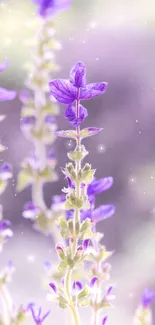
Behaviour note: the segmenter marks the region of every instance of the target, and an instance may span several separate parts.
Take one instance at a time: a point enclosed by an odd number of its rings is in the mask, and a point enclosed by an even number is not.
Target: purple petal
[[[33,1],[36,5],[40,6],[39,10],[39,14],[43,17],[50,16],[52,16],[58,11],[64,10],[68,8],[70,4],[71,0],[33,0]]]
[[[56,155],[54,151],[52,149],[48,154],[48,159],[52,160],[56,158]]]
[[[91,221],[92,219],[92,212],[89,208],[89,210],[85,210],[81,211],[81,221],[85,221],[88,217]]]
[[[77,119],[76,114],[76,109],[73,105],[69,105],[66,110],[64,115],[65,117],[70,123],[72,125],[75,127],[79,126],[85,119],[88,115],[87,109],[81,105],[79,105],[79,116]]]
[[[82,88],[86,87],[86,68],[84,63],[83,62],[79,62],[75,64],[71,70],[70,75],[70,81],[73,85],[73,86],[78,88]]]
[[[110,295],[113,288],[113,287],[114,286],[110,285],[107,290],[106,295],[106,296]]]
[[[49,283],[49,285],[56,294],[57,292],[57,288],[54,282],[50,282],[52,283]]]
[[[66,212],[67,216],[67,220],[73,219],[74,214],[74,210],[67,210]]]
[[[114,214],[115,210],[115,207],[112,205],[103,205],[93,211],[92,214],[92,221],[94,222],[98,222],[106,219],[110,217]]]
[[[40,209],[39,208],[35,206],[33,202],[28,202],[24,205],[23,212],[23,217],[27,219],[33,219],[35,220],[37,215],[40,211]]]
[[[7,90],[7,89],[1,87],[0,90],[0,101],[6,101],[9,100],[7,101],[12,100],[16,97],[17,92],[16,94],[16,91],[11,90]]]
[[[41,323],[48,317],[51,312],[52,311],[47,311],[41,319],[40,322]]]
[[[80,135],[81,139],[84,138],[92,136],[97,134],[103,130],[103,128],[89,127],[87,128],[86,128],[80,131]]]
[[[26,116],[28,117],[24,117],[21,121],[21,127],[30,126],[34,125],[36,122],[36,117],[34,116]]]
[[[97,280],[98,281],[99,280],[98,276],[95,276],[91,279],[90,283],[90,287],[94,287],[94,286]]]
[[[111,177],[107,177],[99,180],[93,180],[93,182],[92,183],[88,185],[87,192],[88,197],[90,195],[94,195],[99,194],[108,189],[113,185],[113,178]]]
[[[2,72],[8,67],[8,63],[9,63],[8,59],[5,59],[5,62],[2,64],[0,64],[0,72]]]
[[[70,178],[71,177],[67,177],[68,187],[72,189],[75,188],[74,184],[73,183]]]
[[[66,104],[72,104],[76,99],[78,95],[78,91],[68,80],[58,79],[59,80],[54,80],[49,83],[50,89],[50,91],[53,96],[58,102]]]
[[[46,116],[44,121],[46,122],[44,123],[51,124],[55,124],[56,122],[56,118],[52,115],[48,115]]]
[[[102,324],[100,325],[105,325],[107,322],[108,316],[105,316],[102,320]]]
[[[29,304],[29,308],[31,312],[32,316],[33,319],[35,323],[37,323],[37,319],[34,311],[34,304],[32,303],[33,304]]]
[[[31,99],[30,92],[26,90],[22,90],[19,94],[19,99],[24,103],[26,103]]]
[[[5,219],[1,221],[0,222],[0,231],[2,231],[6,229],[11,226],[11,222],[9,220],[5,220]]]
[[[52,197],[52,204],[57,204],[65,202],[66,198],[65,199],[65,195],[56,195]]]
[[[73,286],[74,291],[75,290],[80,290],[78,291],[82,290],[83,286],[81,282],[79,281],[74,281]]]
[[[85,251],[87,249],[89,245],[90,239],[85,239],[83,242],[83,247]]]
[[[108,83],[104,82],[100,83],[92,83],[88,85],[87,86],[86,88],[81,90],[80,95],[79,99],[84,100],[90,99],[97,96],[101,95],[106,91]]]
[[[5,180],[9,180],[8,179],[12,178],[12,165],[8,163],[5,163],[1,166],[0,171],[0,175],[1,179]]]
[[[51,262],[47,260],[47,261],[44,262],[44,266],[47,270],[51,269],[52,265],[52,263]]]
[[[141,301],[144,308],[146,308],[152,303],[155,298],[155,291],[150,291],[150,290],[146,288],[142,296]]]

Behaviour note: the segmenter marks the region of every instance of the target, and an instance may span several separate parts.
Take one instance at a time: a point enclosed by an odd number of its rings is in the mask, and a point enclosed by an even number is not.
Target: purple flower
[[[16,91],[10,90],[8,90],[4,88],[0,87],[0,101],[5,101],[9,100],[7,101],[13,100],[16,96]]]
[[[105,316],[102,320],[102,321],[101,325],[105,325],[107,322],[108,316]]]
[[[51,270],[52,264],[49,260],[47,260],[44,262],[44,266],[46,270]]]
[[[52,289],[54,292],[55,293],[57,293],[57,288],[54,282],[50,282],[52,283],[49,283],[49,285]]]
[[[8,220],[4,220],[6,219],[0,221],[0,232],[6,229],[11,226],[11,222]]]
[[[56,155],[54,151],[52,149],[48,154],[48,159],[51,160],[55,159],[56,157]]]
[[[31,99],[30,92],[26,90],[22,90],[19,94],[19,99],[24,103],[26,103]]]
[[[50,311],[46,312],[45,314],[41,315],[42,313],[42,308],[40,307],[41,308],[36,308],[33,303],[31,303],[28,308],[31,312],[33,319],[35,323],[35,324],[40,325],[41,325],[46,318],[47,318],[50,313]]]
[[[90,239],[85,239],[83,242],[83,247],[85,251],[87,249],[89,245]]]
[[[143,307],[145,308],[149,307],[149,306],[153,301],[155,298],[155,291],[151,291],[147,288],[146,288],[142,296],[141,301]]]
[[[64,115],[65,117],[70,123],[72,125],[75,127],[79,126],[85,119],[88,115],[87,109],[81,105],[79,105],[79,116],[77,119],[76,114],[76,109],[73,105],[69,105],[66,110]]]
[[[83,287],[82,283],[79,281],[74,281],[73,284],[73,290],[76,291],[81,291]]]
[[[9,63],[8,59],[5,59],[5,62],[2,64],[0,64],[0,72],[2,72],[8,67],[8,63]]]
[[[12,178],[12,165],[8,163],[5,163],[1,166],[0,171],[0,178],[4,180],[8,180],[8,179]]]
[[[23,217],[27,219],[35,220],[37,215],[40,213],[40,209],[39,208],[35,206],[33,202],[28,202],[24,205],[23,212]]]
[[[90,283],[90,287],[94,287],[94,286],[99,279],[98,276],[94,276],[91,280]]]
[[[45,118],[45,123],[50,124],[56,124],[56,118],[52,115],[47,115]]]
[[[75,64],[72,68],[70,72],[70,76],[69,80],[73,85],[74,87],[81,88],[85,88],[86,86],[86,68],[84,63],[83,62],[79,62]]]
[[[90,99],[94,97],[98,96],[102,94],[106,91],[107,85],[107,83],[105,82],[98,83],[94,83],[86,85],[86,70],[85,66],[83,62],[79,62],[75,64],[71,70],[69,80],[60,79],[54,80],[49,83],[51,93],[56,100],[61,103],[67,104],[71,104],[76,100],[80,100]]]
[[[5,239],[10,238],[13,236],[13,232],[12,231],[9,227],[10,227],[11,223],[9,220],[2,219],[0,222],[0,237],[2,237],[5,241]]]
[[[36,117],[34,116],[26,116],[28,117],[24,117],[21,121],[21,122],[22,127],[26,127],[29,126],[27,127],[34,125],[36,122]]]
[[[94,179],[91,184],[88,185],[87,192],[88,196],[93,195],[99,194],[108,189],[113,185],[113,178],[111,177],[105,177],[107,178],[103,178],[98,180]]]
[[[71,0],[33,0],[34,3],[39,6],[39,14],[43,17],[52,16],[58,11],[64,10],[68,8],[71,2]]]
[[[86,220],[87,218],[91,219],[92,222],[96,223],[106,219],[110,217],[114,214],[115,210],[115,209],[114,205],[103,205],[99,207],[93,210],[93,209],[88,210],[84,211],[82,211],[82,213],[81,217],[82,221]]]

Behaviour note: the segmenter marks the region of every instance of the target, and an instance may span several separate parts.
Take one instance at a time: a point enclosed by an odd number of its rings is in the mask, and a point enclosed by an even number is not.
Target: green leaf
[[[83,232],[88,228],[90,228],[91,224],[91,222],[89,218],[87,218],[82,224],[80,231]]]
[[[32,176],[27,173],[24,171],[20,171],[17,178],[17,184],[16,188],[18,192],[19,192],[23,190],[31,184],[33,180]]]
[[[80,306],[84,307],[89,305],[90,303],[90,299],[88,298],[86,298],[79,301],[79,306]]]
[[[81,129],[80,136],[81,138],[85,138],[88,137],[95,135],[102,131],[102,128],[89,127],[87,128],[86,128],[82,130]]]
[[[62,296],[61,296],[58,298],[59,302],[59,307],[62,308],[67,308],[68,304],[68,301]]]
[[[76,138],[76,131],[72,130],[65,130],[67,131],[61,130],[63,131],[56,131],[55,134],[60,137],[71,138],[77,139]]]
[[[65,271],[68,266],[67,261],[68,260],[65,260],[61,261],[61,262],[58,267],[58,269],[61,273],[61,271]]]
[[[69,160],[70,159],[74,161],[81,161],[83,159],[84,155],[82,152],[78,151],[75,151],[68,153]]]
[[[57,224],[61,227],[65,229],[67,229],[67,221],[64,219],[66,218],[60,217]]]
[[[82,233],[80,237],[80,239],[85,240],[83,239],[88,239],[93,237],[93,233],[91,229],[88,229]]]
[[[78,300],[80,300],[87,297],[90,293],[90,288],[88,286],[84,286],[86,287],[78,294]]]

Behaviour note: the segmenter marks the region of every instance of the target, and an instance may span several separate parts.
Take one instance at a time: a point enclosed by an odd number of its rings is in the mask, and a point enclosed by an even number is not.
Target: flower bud
[[[56,245],[56,250],[59,257],[63,260],[65,257],[65,253],[63,245],[59,244]]]

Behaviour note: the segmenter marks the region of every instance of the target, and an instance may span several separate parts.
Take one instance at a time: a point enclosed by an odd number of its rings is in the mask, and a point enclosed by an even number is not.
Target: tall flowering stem
[[[10,282],[14,268],[12,262],[8,262],[7,266],[0,271],[0,300],[2,307],[2,316],[0,313],[0,324],[5,325],[10,325],[15,324],[19,325],[25,318],[25,309],[21,307],[18,309],[14,308],[13,300],[9,291],[8,286],[8,282]],[[13,234],[12,230],[10,228],[11,222],[3,217],[3,208],[0,204],[0,252],[2,252],[5,244],[9,238],[12,238]],[[12,166],[8,163],[3,163],[0,167],[0,196],[4,192],[9,181],[12,177]],[[4,88],[0,87],[0,102],[13,100],[16,96],[16,91],[12,90],[8,90]],[[8,59],[4,63],[0,65],[0,72],[2,72],[7,68],[8,64]],[[1,144],[0,147],[0,152],[4,151],[7,148]],[[6,116],[1,114],[0,118],[0,122],[4,120]]]
[[[94,178],[95,170],[91,168],[91,165],[87,163],[82,167],[82,162],[88,153],[82,143],[83,139],[99,133],[102,129],[94,127],[90,127],[82,129],[79,127],[88,115],[87,109],[81,105],[81,100],[86,100],[100,95],[104,93],[107,87],[107,82],[86,84],[86,69],[83,62],[79,62],[72,67],[69,80],[54,80],[50,82],[50,87],[51,93],[56,100],[67,105],[65,112],[65,117],[76,130],[56,131],[56,136],[67,137],[75,139],[76,143],[75,150],[68,153],[68,158],[73,161],[67,164],[63,172],[68,182],[68,188],[62,189],[66,193],[65,210],[70,211],[68,220],[61,217],[59,220],[59,225],[62,238],[68,239],[69,243],[68,247],[64,247],[60,244],[56,244],[56,249],[61,261],[58,267],[59,272],[63,274],[61,283],[57,285],[53,282],[50,283],[53,293],[54,300],[56,300],[61,308],[65,308],[69,307],[72,312],[75,325],[81,324],[78,307],[82,306],[91,305],[95,313],[93,325],[97,325],[97,316],[96,312],[100,309],[105,307],[110,306],[110,294],[112,289],[111,285],[106,291],[98,302],[98,297],[95,292],[95,300],[94,297],[94,288],[100,277],[100,271],[97,266],[96,271],[99,275],[92,276],[94,268],[92,268],[89,280],[85,278],[84,266],[88,261],[98,266],[102,260],[111,255],[111,252],[106,252],[105,248],[99,244],[101,238],[100,234],[96,233],[94,225],[93,218],[99,218],[101,220],[113,214],[114,210],[114,206],[101,206],[97,216],[97,210],[93,209],[94,201],[94,196],[88,194],[91,190],[91,186],[96,186]],[[99,194],[102,190],[107,189],[113,184],[109,177],[103,181],[105,188],[100,184],[103,189],[98,189]],[[84,284],[75,277],[80,274]]]
[[[47,234],[52,233],[54,238],[58,239],[58,232],[54,222],[59,214],[65,212],[59,211],[55,212],[52,205],[48,210],[45,202],[43,190],[46,182],[57,182],[58,176],[55,170],[56,163],[56,159],[54,151],[47,153],[47,146],[54,144],[55,138],[54,131],[57,129],[56,118],[59,112],[59,108],[58,104],[55,100],[49,93],[48,83],[51,77],[51,73],[57,71],[58,67],[55,61],[55,51],[59,49],[60,45],[55,38],[55,25],[53,20],[56,12],[66,8],[70,5],[70,0],[57,0],[53,1],[45,0],[34,0],[34,2],[38,7],[38,11],[40,19],[40,32],[37,31],[37,42],[35,51],[32,58],[32,67],[26,83],[27,88],[29,88],[31,92],[25,91],[21,92],[20,98],[23,103],[21,115],[21,128],[26,138],[33,143],[35,150],[34,158],[25,159],[22,165],[22,169],[19,174],[17,188],[20,191],[29,185],[32,185],[32,202],[28,202],[24,208],[23,216],[33,220],[36,228]]]

